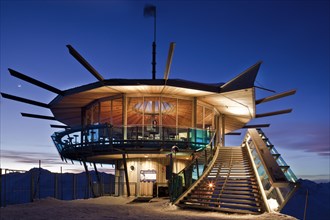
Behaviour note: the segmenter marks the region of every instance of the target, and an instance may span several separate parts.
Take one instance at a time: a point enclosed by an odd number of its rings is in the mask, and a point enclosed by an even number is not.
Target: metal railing
[[[0,169],[0,207],[4,207],[8,205],[33,202],[35,200],[50,197],[57,199],[66,200],[84,199],[106,195],[115,195],[115,179],[113,175],[104,173],[100,173],[100,182],[98,183],[95,176],[91,174],[93,183],[91,185],[87,184],[86,174],[84,173],[77,174],[71,173],[52,173],[46,170],[35,168],[28,171],[8,169]],[[93,186],[93,190],[89,189]],[[94,195],[90,192],[95,192]]]
[[[170,199],[172,202],[176,200],[178,198],[197,180],[204,174],[204,172],[209,164],[212,160],[214,156],[215,150],[214,148],[215,144],[215,136],[216,132],[215,131],[210,141],[207,145],[207,147],[200,151],[195,153],[195,157],[192,160],[186,167],[176,174],[173,174],[172,178],[172,182],[170,185]]]
[[[79,127],[70,129],[60,132],[55,132],[52,136],[53,141],[62,158],[67,156],[66,153],[77,153],[78,150],[81,153],[90,153],[95,151],[93,150],[108,150],[114,146],[118,149],[123,146],[127,147],[142,146],[145,148],[153,148],[157,147],[165,149],[169,149],[174,145],[178,146],[180,149],[199,150],[203,149],[210,141],[215,132],[212,130],[206,130],[194,128],[169,127],[159,126],[154,127],[150,126],[135,125],[129,126],[113,126],[109,124],[100,124],[83,127],[85,128]]]

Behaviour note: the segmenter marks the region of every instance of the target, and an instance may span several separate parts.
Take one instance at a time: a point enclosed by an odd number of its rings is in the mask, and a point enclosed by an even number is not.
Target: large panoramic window
[[[188,100],[178,99],[178,126],[181,127],[187,128],[194,127],[192,123],[193,113],[193,102],[192,100]]]
[[[102,124],[109,123],[107,124],[120,125],[120,127],[123,123],[122,114],[122,100],[121,98],[117,99],[111,99],[95,103],[85,109],[84,120],[85,125]]]
[[[145,96],[143,97],[127,97],[126,109],[127,113],[127,123],[125,126],[140,129],[144,128],[148,131],[156,127],[161,129],[166,127],[166,130],[160,130],[160,132],[164,132],[176,134],[178,133],[178,129],[186,129],[195,127],[201,129],[210,129],[214,128],[214,117],[215,113],[213,109],[205,104],[199,102],[196,107],[196,127],[193,123],[193,115],[194,109],[193,99],[184,99],[168,97],[159,97]],[[124,112],[123,106],[123,101],[122,97],[118,98],[118,96],[113,98],[103,99],[88,106],[84,112],[84,125],[103,124],[107,123],[118,127],[123,126],[124,120],[123,116]]]
[[[173,98],[162,97],[161,100],[161,105],[162,125],[168,127],[176,127],[177,125],[177,99]]]
[[[142,125],[143,117],[143,97],[129,97],[127,100],[127,125],[129,126]]]

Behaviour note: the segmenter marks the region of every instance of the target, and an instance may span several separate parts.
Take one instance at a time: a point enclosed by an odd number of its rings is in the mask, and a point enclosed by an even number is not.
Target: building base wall
[[[160,187],[164,188],[168,187],[168,181],[170,173],[170,157],[154,158],[149,158],[145,157],[141,158],[134,158],[130,159],[128,154],[128,158],[126,160],[127,164],[130,192],[131,196],[144,197],[159,196],[159,191],[163,192],[163,189],[159,190]],[[124,167],[123,160],[118,160],[116,166],[115,175],[116,183],[115,194],[119,196],[127,195],[127,190],[125,176],[125,172]],[[183,169],[189,164],[190,160],[185,160],[173,158],[173,173],[177,173]]]

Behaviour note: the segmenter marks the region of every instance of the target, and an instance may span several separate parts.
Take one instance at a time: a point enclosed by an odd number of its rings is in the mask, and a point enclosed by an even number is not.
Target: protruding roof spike
[[[32,78],[14,70],[9,68],[10,69],[8,69],[11,75],[15,77],[30,83],[47,90],[55,93],[61,95],[63,95],[63,92],[60,90],[47,84]]]
[[[221,92],[225,92],[242,89],[250,88],[254,86],[254,83],[261,64],[262,64],[262,61],[259,61],[254,65],[249,68],[237,76],[220,87]]]
[[[51,116],[47,116],[34,114],[26,113],[22,113],[20,114],[24,117],[28,117],[40,119],[52,120],[56,120],[57,122],[57,119],[55,117]]]
[[[81,64],[97,79],[100,81],[104,81],[104,80],[103,76],[96,71],[93,66],[92,66],[70,45],[66,45],[69,50],[69,53]]]
[[[20,97],[4,93],[1,93],[2,97],[5,98],[21,102],[37,106],[47,108],[49,108],[49,105],[45,103],[40,102],[28,99],[27,99]]]
[[[55,128],[62,128],[67,129],[71,127],[64,125],[57,125],[51,124],[50,127]]]
[[[282,114],[291,113],[292,111],[292,109],[284,109],[286,110],[281,110],[273,112],[264,113],[258,114],[256,114],[256,118],[266,117],[271,116]]]
[[[255,103],[258,104],[264,103],[270,101],[271,101],[285,97],[292,95],[293,95],[297,92],[296,91],[294,88],[293,90],[291,90],[281,93],[271,96],[267,97],[257,100],[256,101]]]
[[[174,54],[175,42],[171,42],[170,44],[167,60],[166,67],[164,73],[164,77],[165,83],[168,79],[168,78],[172,62],[173,54]]]
[[[224,134],[227,135],[237,135],[237,136],[242,134],[240,133],[242,132],[232,132]]]
[[[257,124],[253,125],[246,125],[241,128],[263,128],[261,127],[265,128],[263,127],[268,127],[271,125],[269,124]]]

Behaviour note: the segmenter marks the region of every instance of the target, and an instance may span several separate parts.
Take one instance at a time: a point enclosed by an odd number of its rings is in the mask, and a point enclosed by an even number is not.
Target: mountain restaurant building
[[[60,90],[9,68],[11,75],[55,93],[56,97],[48,104],[4,93],[2,97],[50,109],[54,116],[48,116],[26,113],[22,113],[23,116],[58,121],[65,125],[50,125],[60,129],[52,135],[52,139],[63,161],[79,161],[88,172],[87,162],[93,164],[97,173],[97,164],[115,164],[115,194],[140,197],[170,196],[171,201],[179,207],[240,213],[259,213],[282,209],[296,188],[296,177],[261,129],[270,125],[268,124],[253,125],[248,123],[253,119],[291,112],[291,109],[265,113],[257,113],[257,105],[294,94],[294,90],[259,99],[255,97],[255,81],[261,62],[256,63],[233,79],[225,83],[208,84],[179,79],[168,79],[170,61],[163,79],[104,79],[72,46],[68,45],[69,52],[94,75],[98,81],[67,90]],[[225,146],[225,135],[235,135],[239,129],[247,129],[246,134],[240,146]]]

